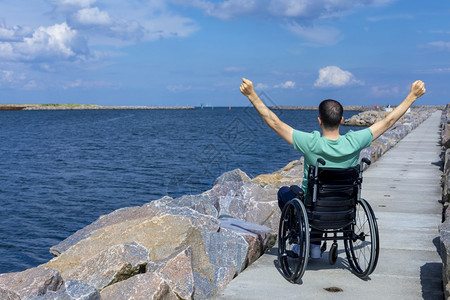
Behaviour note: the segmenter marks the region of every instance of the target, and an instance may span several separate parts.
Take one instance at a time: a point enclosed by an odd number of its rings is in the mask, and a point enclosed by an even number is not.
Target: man
[[[414,82],[407,97],[389,114],[382,120],[365,129],[357,131],[350,131],[346,134],[341,136],[339,132],[339,127],[343,121],[343,110],[342,106],[339,102],[330,99],[322,101],[319,107],[319,115],[318,120],[322,133],[316,131],[308,133],[293,129],[293,128],[280,120],[260,99],[254,90],[252,82],[250,80],[243,78],[240,90],[250,101],[266,124],[297,150],[303,153],[304,157],[304,175],[302,184],[302,188],[306,196],[307,188],[307,173],[310,165],[314,165],[319,157],[324,159],[327,167],[346,168],[357,165],[359,162],[360,151],[369,146],[376,139],[396,123],[416,100],[425,93],[424,83],[419,80]],[[290,200],[294,198],[295,194],[287,187],[282,187],[278,193],[278,199],[280,210]],[[311,244],[311,258],[320,258],[320,243]]]

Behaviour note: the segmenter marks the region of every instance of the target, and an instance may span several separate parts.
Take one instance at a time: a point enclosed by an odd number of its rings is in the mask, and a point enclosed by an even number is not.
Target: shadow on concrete
[[[433,238],[433,244],[436,248],[437,253],[438,253],[441,258],[442,261],[443,258],[441,252],[440,236]]]
[[[442,288],[443,283],[442,282],[442,263],[427,263],[420,267],[420,280],[422,291],[422,295],[423,299],[428,300],[444,299],[444,294]]]
[[[435,166],[439,167],[439,170],[442,171],[443,171],[443,162],[441,161],[438,161],[430,163]]]
[[[345,250],[341,248],[338,252],[338,257],[335,264],[333,265],[330,264],[328,258],[328,252],[324,252],[321,259],[309,259],[307,264],[305,273],[309,271],[311,272],[321,270],[328,270],[337,269],[348,270],[348,272],[352,273],[352,270],[345,255]],[[276,268],[280,275],[280,276],[284,277],[283,272],[279,266],[278,257],[278,247],[273,247],[264,255],[271,255],[275,256],[273,262],[274,267]],[[371,281],[370,276],[365,279],[360,280],[367,281]],[[303,283],[301,279],[298,283],[292,283],[301,285]]]

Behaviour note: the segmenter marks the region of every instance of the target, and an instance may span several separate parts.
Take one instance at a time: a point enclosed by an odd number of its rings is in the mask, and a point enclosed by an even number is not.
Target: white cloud
[[[78,56],[82,56],[86,55],[86,47],[84,39],[80,37],[77,31],[71,28],[65,23],[57,24],[47,27],[40,27],[33,33],[32,37],[25,37],[22,43],[17,44],[17,48],[22,55],[32,59],[51,56],[54,58],[75,58]]]
[[[84,8],[90,6],[96,2],[96,0],[56,0],[52,1],[57,5],[62,6],[75,6]]]
[[[367,20],[371,22],[387,21],[394,20],[410,20],[414,19],[414,16],[406,14],[397,14],[393,15],[387,15],[372,17],[368,17]]]
[[[223,1],[203,0],[181,1],[183,0],[171,0],[171,2],[176,4],[194,7],[202,11],[207,15],[221,19],[230,19],[242,17],[253,17],[265,20],[276,20],[285,24],[283,27],[298,36],[306,40],[306,45],[311,46],[327,46],[336,44],[342,39],[341,32],[337,29],[331,26],[324,26],[317,23],[325,19],[332,20],[353,12],[355,8],[366,6],[378,6],[387,4],[395,0],[367,0],[363,1],[355,0],[304,0],[300,1],[288,0],[227,0]]]
[[[5,82],[10,83],[14,80],[13,77],[13,71],[7,70],[1,70],[0,73],[0,83]]]
[[[290,89],[291,89],[295,88],[296,84],[295,82],[291,81],[286,81],[284,82],[279,84],[271,85],[263,83],[259,83],[255,85],[255,90],[265,90],[273,88]]]
[[[228,19],[245,16],[254,16],[263,18],[272,17],[294,18],[298,20],[313,20],[321,18],[335,17],[352,10],[356,7],[373,5],[377,6],[387,4],[394,0],[367,0],[363,1],[355,0],[304,0],[300,1],[288,0],[229,0],[221,1],[193,0],[188,2],[180,0],[171,0],[172,3],[191,6],[201,10],[208,15],[223,19]]]
[[[12,70],[0,69],[0,87],[17,88],[21,88],[30,89],[34,88],[30,85],[30,82],[23,73],[18,72]]]
[[[164,14],[150,18],[139,23],[142,27],[144,35],[142,40],[154,40],[163,38],[182,37],[187,37],[191,35],[200,29],[196,22],[192,19],[180,16],[168,14]]]
[[[27,27],[16,26],[9,28],[4,24],[0,22],[0,42],[8,42],[20,40],[23,36],[31,34],[33,32],[31,28]]]
[[[450,51],[450,42],[440,41],[434,41],[436,42],[431,42],[426,45],[425,47],[428,48],[436,49],[442,51]]]
[[[105,87],[117,87],[117,86],[109,82],[103,81],[86,81],[81,79],[77,79],[74,81],[66,83],[63,87],[64,89],[81,88],[86,88]]]
[[[255,86],[255,90],[263,90],[268,89],[271,87],[268,85],[263,83],[259,83]]]
[[[363,83],[355,78],[353,74],[349,71],[345,71],[336,66],[328,66],[319,70],[319,78],[315,81],[314,86],[320,88],[325,88],[342,87],[352,85],[362,85]]]
[[[397,87],[378,86],[377,86],[373,86],[371,89],[372,94],[376,97],[385,97],[399,94],[399,88]]]
[[[62,23],[47,27],[40,27],[34,31],[30,36],[16,36],[16,40],[10,41],[0,42],[0,57],[6,60],[32,61],[39,60],[44,60],[73,59],[86,58],[88,54],[87,46],[84,39],[80,37],[77,31],[72,29],[66,23]]]
[[[292,81],[287,81],[285,82],[274,86],[274,88],[290,89],[295,88],[296,83]]]
[[[337,43],[342,39],[341,34],[339,30],[333,27],[327,26],[302,26],[296,22],[292,22],[284,26],[290,31],[296,35],[305,39],[308,45],[315,46],[326,46],[333,45]]]
[[[111,24],[112,21],[108,13],[104,11],[100,11],[98,7],[95,7],[91,8],[85,8],[78,11],[75,15],[75,17],[80,24],[91,25],[106,25]]]
[[[435,69],[430,69],[418,70],[417,72],[421,74],[449,74],[450,72],[450,68],[433,68]]]

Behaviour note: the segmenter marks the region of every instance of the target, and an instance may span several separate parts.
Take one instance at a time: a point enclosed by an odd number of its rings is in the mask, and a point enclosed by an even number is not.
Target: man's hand
[[[370,126],[373,136],[373,141],[394,125],[405,113],[415,101],[418,98],[424,94],[426,90],[423,81],[417,80],[411,85],[411,89],[407,97],[390,113],[382,120]]]
[[[242,94],[246,96],[250,101],[258,113],[266,124],[277,133],[286,141],[292,145],[293,143],[293,128],[281,121],[261,100],[254,90],[253,83],[249,80],[245,78],[242,78],[242,82],[240,86],[240,90]]]
[[[424,83],[420,80],[416,80],[411,86],[410,95],[411,95],[417,99],[418,98],[423,95],[426,91]]]
[[[255,93],[252,81],[249,80],[245,78],[242,78],[242,82],[240,88],[241,93],[246,96],[249,97]]]

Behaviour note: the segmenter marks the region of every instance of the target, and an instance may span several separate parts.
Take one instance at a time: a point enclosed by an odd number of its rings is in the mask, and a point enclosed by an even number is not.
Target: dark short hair
[[[322,121],[323,126],[327,128],[332,129],[339,127],[341,121],[343,116],[343,108],[341,104],[337,101],[332,99],[328,99],[323,101],[322,101],[319,106],[319,115]]]

